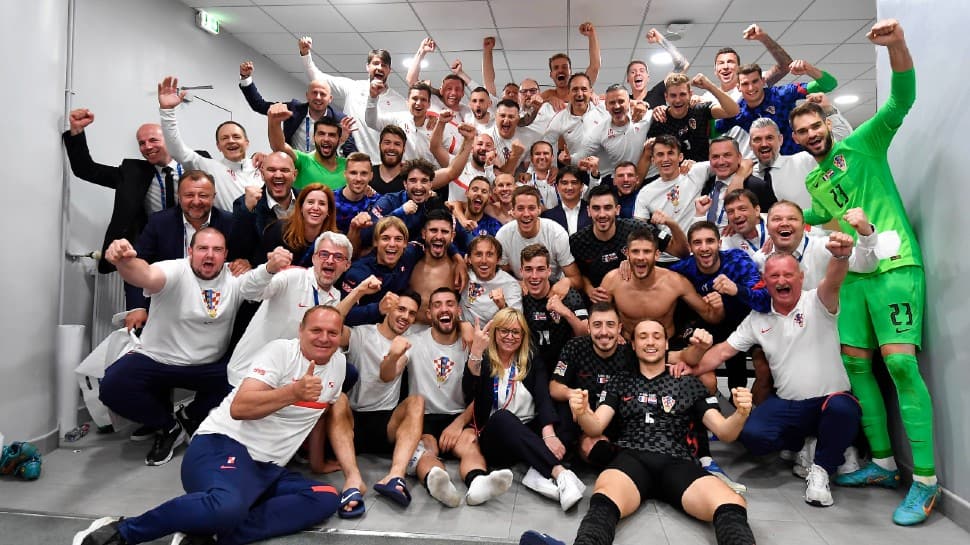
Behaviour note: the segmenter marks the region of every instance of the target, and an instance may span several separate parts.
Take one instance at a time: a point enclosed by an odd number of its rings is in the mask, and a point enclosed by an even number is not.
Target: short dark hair
[[[398,126],[393,124],[389,124],[384,127],[381,131],[379,137],[379,141],[383,139],[386,135],[390,134],[399,137],[406,144],[407,140],[407,136],[405,132]]]
[[[748,189],[743,188],[741,189],[733,190],[725,195],[723,205],[726,206],[731,204],[743,198],[747,198],[754,207],[760,207],[760,203],[756,194],[752,191]]]
[[[536,140],[530,147],[529,153],[530,157],[534,153],[537,146],[545,145],[550,147],[550,151],[554,153],[555,150],[551,143],[544,140]]]
[[[715,57],[715,62],[720,55],[729,53],[734,55],[738,63],[740,63],[740,57],[736,50],[730,47],[722,47],[716,52]]]
[[[512,195],[512,199],[513,207],[517,197],[525,195],[526,196],[530,196],[535,198],[540,207],[543,200],[540,192],[536,187],[529,185],[524,185],[514,188]]]
[[[729,136],[725,135],[720,135],[710,140],[709,145],[711,147],[716,143],[729,142],[732,144],[735,151],[740,154],[740,148],[738,142],[733,138]]]
[[[553,61],[561,58],[565,58],[571,68],[571,59],[567,54],[563,53],[557,53],[548,58],[548,62],[549,68],[551,71]]]
[[[608,301],[602,301],[593,303],[589,308],[587,313],[591,316],[593,313],[600,312],[610,312],[614,313],[618,316],[619,314],[612,302]]]
[[[654,145],[661,144],[674,149],[679,152],[681,151],[681,147],[680,142],[677,138],[672,135],[666,134],[656,135]]]
[[[377,57],[381,59],[381,61],[389,66],[391,65],[391,55],[387,50],[383,49],[373,49],[369,51],[367,59],[368,64],[373,58]]]
[[[569,78],[567,82],[567,86],[571,86],[573,80],[580,77],[585,78],[592,84],[592,79],[584,72],[574,72]]]
[[[657,237],[653,229],[649,227],[644,226],[635,228],[631,231],[627,238],[627,247],[634,241],[647,241],[653,244],[654,248],[658,248],[658,242]]]
[[[436,170],[433,164],[426,160],[421,158],[417,158],[404,162],[402,166],[401,172],[405,177],[405,181],[412,171],[417,170],[426,175],[433,181],[436,174]]]
[[[591,202],[594,197],[604,196],[608,195],[612,197],[614,204],[618,204],[618,198],[614,188],[610,185],[601,183],[595,186],[588,191],[587,198],[587,202]]]
[[[413,299],[417,304],[418,308],[420,308],[422,303],[422,298],[420,294],[415,291],[411,290],[405,290],[397,294],[401,297],[407,297]]]
[[[446,74],[442,80],[442,84],[447,81],[452,80],[458,81],[461,85],[463,90],[466,86],[465,82],[462,78],[455,74]]]
[[[687,234],[687,239],[689,243],[693,234],[698,231],[706,229],[710,230],[714,232],[717,239],[720,240],[720,234],[719,230],[716,225],[712,222],[704,220],[692,224],[689,228]]]
[[[488,90],[481,86],[475,87],[477,88],[472,89],[470,94],[479,93],[484,93],[489,94]]]
[[[180,187],[182,182],[185,180],[195,181],[206,180],[213,185],[215,189],[215,184],[213,176],[203,170],[193,169],[184,172],[177,182],[176,186],[176,190]]]
[[[444,221],[454,226],[454,219],[451,213],[448,212],[447,209],[439,208],[430,210],[426,213],[422,227],[426,226],[433,221]]]
[[[408,95],[409,97],[412,91],[419,91],[427,93],[429,98],[435,94],[431,86],[426,83],[422,82],[417,82],[409,87]]]
[[[496,108],[503,107],[515,108],[516,110],[520,109],[519,103],[511,99],[502,99],[497,103]]]
[[[537,257],[543,257],[546,259],[547,265],[551,262],[551,255],[548,249],[542,243],[534,243],[526,246],[521,250],[520,257],[520,264]]]
[[[738,72],[739,76],[753,73],[757,73],[761,78],[763,75],[763,71],[761,67],[756,63],[749,63],[739,67]]]
[[[821,106],[814,102],[804,101],[792,110],[789,115],[789,123],[792,124],[795,119],[800,116],[813,114],[818,115],[820,119],[825,120],[827,116]]]
[[[433,290],[429,295],[429,306],[432,298],[436,295],[440,293],[449,293],[454,296],[456,301],[460,303],[460,292],[449,286],[440,286]]]
[[[327,115],[320,117],[314,124],[313,129],[315,135],[318,127],[323,126],[335,127],[337,129],[338,139],[342,134],[342,128],[340,124],[334,117]]]
[[[588,185],[589,181],[589,174],[574,165],[565,165],[558,170],[555,180],[557,185],[566,174],[572,174],[582,185]]]
[[[240,123],[231,120],[227,120],[219,124],[216,129],[215,134],[216,141],[218,142],[219,133],[224,126],[229,125],[234,125],[238,127],[243,133],[244,137],[248,139],[247,133],[244,127]]]
[[[629,72],[630,70],[633,66],[638,64],[644,66],[644,67],[647,71],[649,74],[649,68],[647,64],[643,61],[641,60],[634,60],[630,62],[629,62],[626,68],[625,72]]]

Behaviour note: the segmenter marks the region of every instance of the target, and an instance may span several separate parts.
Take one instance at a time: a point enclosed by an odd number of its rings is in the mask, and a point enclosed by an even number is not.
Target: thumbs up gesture
[[[300,401],[317,401],[322,393],[322,381],[320,377],[314,375],[314,371],[316,365],[315,361],[311,360],[308,368],[305,374],[292,384],[293,391],[296,398]]]

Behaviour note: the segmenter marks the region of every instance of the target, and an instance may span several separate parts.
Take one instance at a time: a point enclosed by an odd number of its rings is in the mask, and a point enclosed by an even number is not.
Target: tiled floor
[[[88,435],[71,448],[62,448],[45,457],[41,479],[32,483],[5,478],[0,483],[0,545],[69,543],[73,533],[85,527],[91,518],[107,515],[136,515],[181,492],[179,470],[181,455],[165,466],[153,468],[142,464],[148,443],[131,443],[121,433],[108,436]],[[970,535],[938,512],[919,528],[899,528],[889,518],[903,493],[877,489],[833,489],[836,505],[825,509],[811,507],[803,502],[804,482],[792,476],[789,467],[780,461],[759,464],[735,445],[712,444],[715,456],[728,473],[748,486],[748,513],[758,544],[905,545],[922,542],[937,545],[970,543]],[[525,529],[538,529],[570,542],[586,510],[592,487],[578,507],[564,514],[558,506],[517,484],[523,468],[516,468],[516,483],[507,494],[481,506],[449,509],[436,502],[412,479],[408,480],[415,499],[406,511],[370,491],[366,492],[367,515],[354,521],[335,519],[327,521],[326,528],[275,540],[274,544],[346,543],[419,544],[457,543],[514,543]],[[650,501],[618,527],[615,543],[624,545],[715,544],[712,526],[693,520],[668,506]],[[367,481],[372,484],[384,474],[388,463],[378,457],[361,456],[361,468]],[[456,462],[448,462],[448,470],[461,491]],[[18,511],[72,516],[26,516],[8,513]],[[595,476],[580,475],[591,486]],[[335,486],[343,484],[338,474],[333,474]]]

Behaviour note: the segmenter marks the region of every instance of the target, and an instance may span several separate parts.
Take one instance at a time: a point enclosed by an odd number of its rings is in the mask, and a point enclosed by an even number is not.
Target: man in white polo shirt
[[[326,483],[311,480],[284,468],[320,418],[337,402],[345,370],[345,358],[337,349],[343,319],[338,311],[331,307],[317,306],[307,311],[299,328],[299,339],[271,341],[255,358],[246,379],[204,420],[182,463],[182,483],[186,493],[141,515],[121,520],[111,517],[100,518],[74,537],[74,545],[132,544],[152,541],[176,532],[173,543],[220,543],[247,543],[293,533],[320,523],[335,513],[339,502],[336,488]]]
[[[289,265],[292,257],[289,251],[279,247],[269,254],[267,263],[235,278],[225,265],[226,244],[224,235],[215,228],[204,227],[191,237],[187,258],[149,263],[139,257],[129,241],[122,239],[114,241],[106,251],[106,259],[116,266],[123,279],[153,297],[152,310],[137,347],[108,367],[101,385],[100,400],[119,415],[157,429],[153,446],[146,458],[146,465],[162,465],[170,460],[176,447],[186,440],[186,431],[180,420],[190,423],[201,422],[212,408],[218,405],[229,391],[224,357],[237,311],[244,300],[257,298],[269,284],[273,275]],[[195,400],[177,415],[173,415],[171,392],[175,387],[196,390]]]
[[[825,246],[831,254],[824,277],[815,290],[802,291],[804,274],[800,271],[798,262],[791,254],[779,253],[770,256],[765,265],[764,279],[772,301],[772,311],[767,313],[753,311],[727,339],[707,351],[693,373],[711,371],[724,361],[756,345],[762,346],[768,361],[772,380],[776,391],[767,395],[751,414],[740,435],[741,442],[756,456],[784,449],[794,450],[800,447],[806,436],[815,435],[818,439],[813,462],[808,471],[805,502],[818,506],[831,506],[833,501],[829,487],[829,478],[844,461],[843,453],[852,443],[858,431],[861,413],[858,402],[850,393],[849,381],[841,361],[838,329],[839,291],[849,269],[849,259],[854,247],[852,236],[844,233],[831,233]]]

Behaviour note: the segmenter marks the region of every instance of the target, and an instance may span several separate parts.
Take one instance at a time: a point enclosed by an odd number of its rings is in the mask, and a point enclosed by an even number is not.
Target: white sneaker
[[[567,511],[582,499],[586,486],[570,469],[562,470],[556,480],[559,496],[559,500],[563,511]]]
[[[827,507],[833,505],[834,501],[830,491],[829,475],[827,471],[818,465],[812,464],[809,468],[806,483],[805,501],[809,504],[821,507]]]
[[[844,453],[844,463],[837,468],[837,474],[840,475],[854,472],[860,469],[861,467],[857,449],[853,446],[849,446]]]
[[[504,493],[510,488],[513,480],[513,474],[511,470],[507,469],[502,469],[493,471],[486,475],[481,475],[477,477],[470,483],[465,498],[466,504],[472,506],[479,505]]]
[[[98,536],[93,536],[90,541],[96,543],[110,543],[112,539],[120,539],[120,534],[117,533],[117,523],[120,519],[117,517],[103,517],[93,521],[86,529],[76,533],[72,541],[72,545],[81,545],[87,537],[96,532],[98,532]],[[107,528],[100,532],[97,531],[108,526],[114,526],[111,528]]]
[[[429,472],[426,480],[429,494],[446,506],[454,508],[460,506],[461,497],[446,471],[436,465]]]
[[[809,468],[814,464],[814,457],[817,440],[815,437],[807,437],[801,450],[796,454],[792,470],[793,474],[801,478],[806,478],[809,472]]]
[[[534,468],[530,467],[526,474],[522,477],[522,484],[532,490],[547,498],[558,501],[560,498],[560,493],[557,484],[550,479],[544,477]]]

